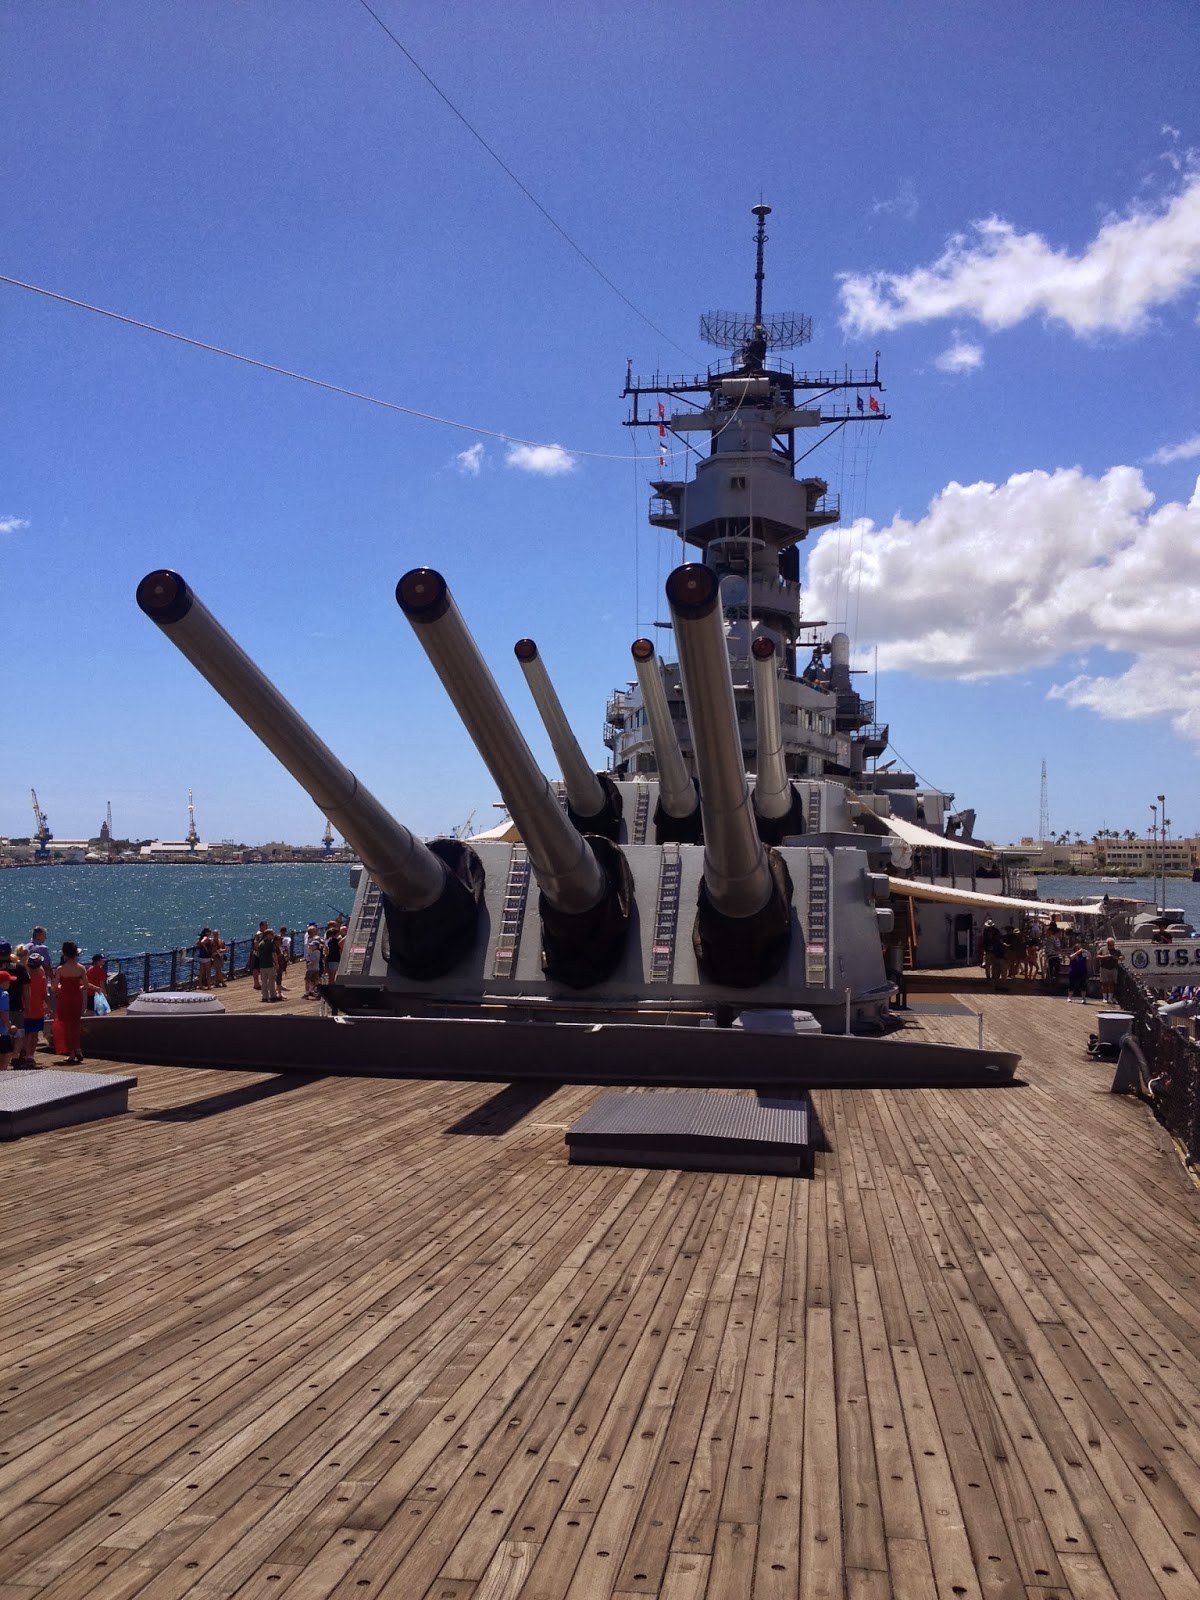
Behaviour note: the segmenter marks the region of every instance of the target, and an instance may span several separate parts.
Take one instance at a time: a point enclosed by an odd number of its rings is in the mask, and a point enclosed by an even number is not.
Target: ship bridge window
[[[746,486],[746,479],[744,475],[733,475],[730,479],[730,490],[745,490]]]

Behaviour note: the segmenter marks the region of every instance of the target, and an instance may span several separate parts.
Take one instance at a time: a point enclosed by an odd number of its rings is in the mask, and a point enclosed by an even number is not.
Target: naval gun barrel
[[[665,811],[673,818],[680,819],[689,816],[696,810],[698,799],[695,785],[686,768],[672,721],[652,640],[643,638],[635,641],[631,650],[658,767],[660,798]]]
[[[576,738],[534,640],[522,638],[513,648],[552,746],[566,792],[569,818],[580,832],[599,834],[616,842],[622,813],[621,795],[607,774],[598,774],[591,768]]]
[[[194,594],[183,578],[173,572],[161,570],[148,574],[138,586],[136,602],[287,769],[358,854],[384,893],[415,910],[432,904],[441,894],[446,872],[443,863],[403,825],[398,823],[327,747]]]
[[[755,811],[761,817],[771,819],[782,817],[790,810],[790,787],[785,768],[778,688],[775,664],[776,651],[774,641],[765,635],[755,638],[751,647],[756,722],[757,770],[753,801]]]
[[[563,812],[534,758],[454,602],[442,575],[431,569],[417,567],[401,577],[396,588],[397,601],[416,634],[498,788],[524,844],[539,885],[545,971],[550,977],[580,988],[609,976],[621,958],[632,906],[632,878],[620,849],[600,836],[583,836]]]
[[[723,626],[718,575],[705,565],[693,563],[676,568],[667,580],[666,592],[675,633],[699,782],[704,832],[703,888],[699,900],[694,942],[702,963],[716,980],[743,987],[762,982],[782,965],[790,941],[791,884],[782,858],[764,846],[753,818]]]
[[[705,565],[693,563],[676,568],[667,579],[666,590],[675,633],[700,789],[705,841],[704,880],[714,907],[727,916],[748,917],[760,911],[770,896],[770,877],[765,850],[753,821],[721,613],[717,573]]]
[[[699,798],[695,782],[687,770],[672,720],[653,643],[642,637],[633,643],[631,651],[655,754],[659,781],[659,805],[655,820],[657,842],[698,842],[700,834]]]
[[[453,841],[438,841],[441,855],[406,829],[329,749],[199,600],[180,574],[163,569],[149,573],[138,586],[136,602],[291,774],[361,858],[388,903],[393,952],[399,965],[415,976],[436,976],[459,960],[471,938],[482,877],[472,854]]]
[[[776,668],[777,651],[774,639],[764,634],[755,638],[751,646],[756,725],[757,768],[753,799],[753,807],[761,837],[768,843],[776,843],[787,834],[803,831],[803,815],[799,797],[787,774],[783,743],[778,676]]]

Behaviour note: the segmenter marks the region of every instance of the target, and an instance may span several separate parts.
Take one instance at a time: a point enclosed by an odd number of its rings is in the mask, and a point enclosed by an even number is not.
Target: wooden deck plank
[[[266,1075],[142,1068],[126,1119],[60,1131],[6,1150],[0,1258],[15,1265],[0,1313],[0,1341],[17,1355],[0,1397],[0,1600],[134,1600],[273,1595],[507,1596],[789,1600],[800,1593],[922,1597],[937,1593],[1147,1600],[1190,1595],[1200,1577],[1200,1202],[1143,1108],[1107,1094],[1108,1071],[1081,1048],[1094,1015],[1034,994],[981,995],[966,986],[991,1042],[1024,1051],[1024,1089],[820,1093],[813,1098],[830,1143],[811,1181],[568,1168],[562,1131],[597,1093],[582,1085],[530,1100],[527,1115],[488,1120],[495,1085],[338,1080],[282,1084]],[[973,1015],[916,1018],[906,1036],[974,1042]]]

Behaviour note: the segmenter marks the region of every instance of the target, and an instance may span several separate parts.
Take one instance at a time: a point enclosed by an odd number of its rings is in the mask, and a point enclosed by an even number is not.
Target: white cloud
[[[1080,657],[1099,650],[1133,658],[1120,677],[1078,675],[1054,688],[1053,696],[1108,717],[1141,718],[1170,714],[1177,732],[1200,743],[1200,668],[1195,655],[1195,618],[1200,612],[1200,570],[1190,556],[1200,545],[1200,481],[1190,502],[1157,505],[1137,468],[1118,465],[1096,479],[1076,469],[1019,473],[1002,484],[947,485],[919,521],[898,518],[878,529],[869,519],[821,536],[808,558],[809,611],[817,615],[855,614],[857,636],[878,644],[880,666],[926,677],[980,678],[1010,676],[1062,662],[1076,670]]]
[[[1148,459],[1152,464],[1165,465],[1178,461],[1200,457],[1200,432],[1177,445],[1165,446],[1154,452]]]
[[[26,529],[29,525],[27,520],[14,517],[0,517],[0,535],[16,532]]]
[[[1154,716],[1169,716],[1174,732],[1200,745],[1200,665],[1182,659],[1176,651],[1147,651],[1136,659],[1125,672],[1112,677],[1080,675],[1050,689],[1048,698],[1060,700],[1075,708],[1088,709],[1112,720],[1141,720]]]
[[[507,465],[521,471],[542,475],[559,475],[572,472],[576,466],[576,459],[566,450],[557,444],[539,445],[514,444],[508,446],[505,460]]]
[[[873,215],[895,215],[910,221],[917,215],[919,205],[914,185],[911,179],[903,179],[895,195],[886,199],[874,201],[871,208]]]
[[[973,223],[970,233],[953,235],[934,264],[905,273],[841,273],[842,327],[858,336],[944,318],[971,316],[990,329],[1006,328],[1037,314],[1063,322],[1078,336],[1106,331],[1134,332],[1144,325],[1149,309],[1172,302],[1200,278],[1200,174],[1192,170],[1183,188],[1164,204],[1132,208],[1126,216],[1109,218],[1079,256],[1056,250],[1037,233],[1019,234],[1011,224],[995,216]]]
[[[934,365],[943,372],[952,373],[971,372],[983,367],[983,350],[981,346],[956,337],[955,341],[935,359]]]
[[[455,459],[458,470],[463,475],[476,477],[480,475],[484,454],[484,446],[482,442],[476,442],[456,455]]]

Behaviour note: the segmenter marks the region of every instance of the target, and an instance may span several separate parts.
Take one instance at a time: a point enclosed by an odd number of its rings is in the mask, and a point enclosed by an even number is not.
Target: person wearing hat
[[[87,969],[88,991],[87,1009],[90,1013],[94,1011],[94,995],[105,992],[108,978],[106,960],[102,953],[94,953]]]
[[[315,922],[310,922],[307,928],[304,941],[305,979],[304,998],[313,999],[317,997],[317,988],[321,973],[325,949]]]
[[[327,926],[325,937],[325,967],[328,981],[333,982],[336,978],[342,952],[343,932],[340,922],[331,920]]]

